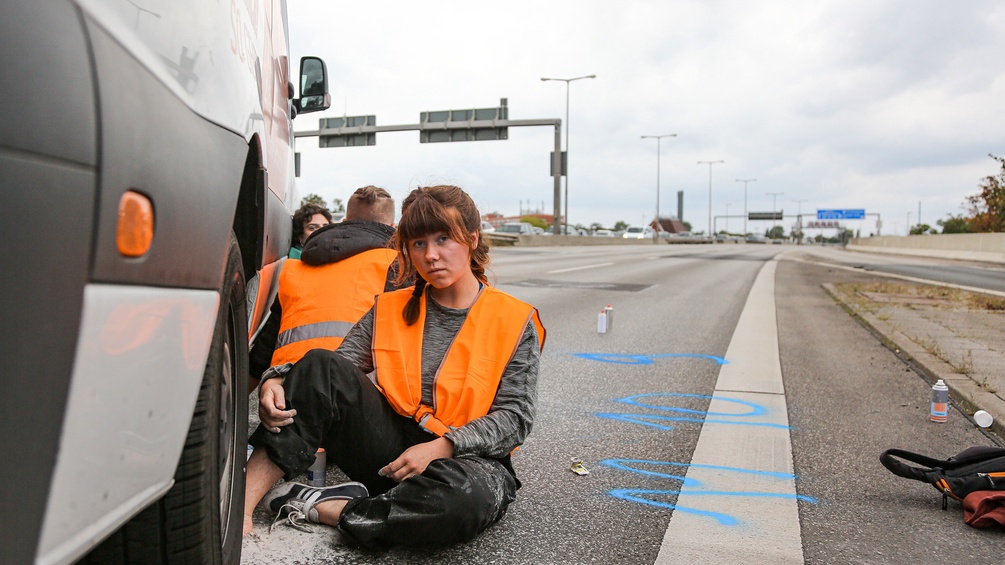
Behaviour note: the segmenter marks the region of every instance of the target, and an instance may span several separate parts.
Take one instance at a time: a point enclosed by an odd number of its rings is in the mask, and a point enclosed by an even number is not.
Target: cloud
[[[511,2],[486,11],[462,2],[409,3],[384,1],[354,4],[300,1],[289,4],[292,55],[318,54],[328,62],[334,103],[327,115],[376,114],[378,125],[417,123],[420,111],[494,106],[507,97],[511,119],[566,119],[566,84],[538,80],[543,76],[566,78],[596,73],[597,79],[577,81],[569,86],[569,207],[571,223],[636,223],[655,212],[657,159],[654,144],[640,135],[679,134],[660,143],[660,211],[676,213],[676,191],[684,190],[684,217],[700,230],[708,223],[709,170],[698,160],[726,160],[712,170],[712,215],[737,214],[743,203],[743,186],[736,178],[758,178],[748,189],[749,210],[770,210],[770,192],[785,192],[777,200],[780,208],[863,208],[890,218],[904,216],[922,202],[922,219],[930,224],[958,209],[982,177],[997,171],[987,153],[1005,154],[1005,68],[1003,64],[1005,9],[994,2],[836,2],[643,1]],[[513,215],[528,201],[551,209],[554,184],[547,163],[555,141],[552,127],[511,128],[508,141],[419,145],[417,132],[379,133],[376,147],[320,150],[311,137],[298,140],[304,158],[301,191],[343,198],[359,185],[377,183],[395,191],[400,200],[410,187],[436,179],[458,183],[471,192],[482,207]],[[316,128],[315,113],[297,119],[297,130]]]

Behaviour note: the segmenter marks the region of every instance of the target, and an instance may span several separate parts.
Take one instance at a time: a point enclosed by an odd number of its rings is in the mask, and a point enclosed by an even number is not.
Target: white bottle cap
[[[983,410],[979,410],[974,413],[973,417],[978,426],[982,428],[987,428],[991,426],[993,422],[993,417],[987,412]]]

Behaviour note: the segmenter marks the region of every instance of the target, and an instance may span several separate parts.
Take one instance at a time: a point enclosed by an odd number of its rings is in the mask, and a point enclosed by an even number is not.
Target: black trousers
[[[275,434],[259,426],[250,439],[251,444],[265,449],[270,459],[290,478],[302,474],[313,463],[317,447],[325,447],[329,463],[335,463],[351,479],[365,484],[372,496],[351,501],[346,505],[339,523],[340,530],[354,541],[369,548],[440,546],[470,540],[500,519],[515,496],[519,484],[507,457],[503,459],[483,457],[458,457],[433,461],[422,474],[398,483],[378,475],[378,470],[395,459],[408,447],[436,439],[413,421],[396,413],[376,387],[355,366],[328,350],[313,350],[295,365],[284,381],[287,407],[298,410],[293,423]]]

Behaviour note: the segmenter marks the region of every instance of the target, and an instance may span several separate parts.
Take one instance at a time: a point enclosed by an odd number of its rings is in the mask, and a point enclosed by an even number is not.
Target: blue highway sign
[[[865,215],[865,209],[817,209],[817,219],[820,220],[843,219],[864,219]]]

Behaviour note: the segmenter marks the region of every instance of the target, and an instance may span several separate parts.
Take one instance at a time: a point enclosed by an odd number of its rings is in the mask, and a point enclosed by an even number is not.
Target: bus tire
[[[217,320],[202,382],[181,457],[175,472],[175,484],[162,499],[145,509],[88,555],[86,563],[161,564],[237,564],[240,560],[243,522],[248,425],[247,379],[248,375],[248,321],[242,258],[236,238],[232,233]]]

